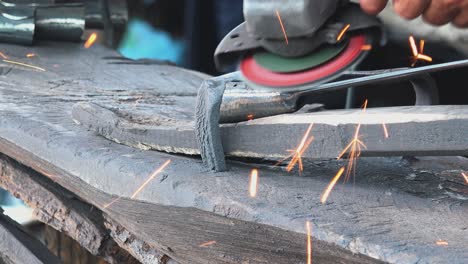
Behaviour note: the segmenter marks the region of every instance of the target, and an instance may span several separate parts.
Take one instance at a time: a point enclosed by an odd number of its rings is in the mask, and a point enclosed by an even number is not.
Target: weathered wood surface
[[[36,264],[56,264],[60,263],[59,259],[52,254],[48,249],[32,236],[28,235],[22,227],[7,216],[3,215],[3,210],[0,214],[0,263],[9,264],[21,263]]]
[[[21,165],[0,154],[0,186],[22,200],[31,207],[34,208],[34,214],[35,218],[59,231],[63,232],[72,238],[94,255],[103,257],[108,263],[139,263],[125,251],[121,249],[110,237],[104,226],[104,220],[100,211],[76,199],[73,195],[51,181],[37,173]]]
[[[236,124],[222,125],[222,138],[225,154],[230,156],[278,159],[287,157],[290,153],[284,150],[290,149],[299,142],[310,124],[314,124],[313,132],[314,140],[311,145],[303,154],[304,158],[324,159],[337,157],[353,138],[358,124],[362,124],[361,135],[367,146],[361,150],[361,156],[444,155],[468,155],[468,106],[423,106],[421,107],[399,107],[368,109],[364,114],[359,110],[341,110],[277,116]],[[77,122],[107,138],[116,142],[143,149],[151,149],[173,153],[192,154],[199,154],[192,122],[188,122],[182,126],[178,125],[171,128],[155,123],[141,123],[135,120],[142,119],[137,115],[123,114],[118,110],[113,111],[92,103],[79,103],[73,106],[72,115]],[[390,136],[386,139],[383,127],[384,122]],[[264,141],[268,137],[273,141]]]
[[[240,263],[244,262],[257,263],[302,263],[305,258],[305,236],[295,232],[291,232],[270,226],[231,219],[202,211],[194,208],[168,206],[155,204],[122,198],[117,199],[88,185],[67,172],[45,161],[32,156],[26,151],[16,148],[7,142],[0,140],[0,150],[15,159],[22,158],[27,165],[49,177],[79,196],[104,211],[110,218],[150,246],[155,248],[182,263]],[[314,241],[315,247],[315,258],[318,263],[378,263],[377,261],[358,255],[351,255],[344,250],[318,240]],[[215,246],[209,247],[199,246],[208,241],[216,241]],[[117,230],[116,237],[121,236],[125,230]],[[149,261],[141,260],[145,263],[153,263],[154,258]],[[111,203],[110,207],[104,208]]]
[[[47,72],[29,72],[15,68],[0,77],[0,151],[48,177],[92,205],[102,210],[107,217],[153,248],[181,263],[300,263],[305,261],[305,221],[312,220],[315,243],[314,257],[318,263],[363,263],[373,261],[359,256],[350,256],[340,248],[392,263],[465,263],[468,258],[466,246],[468,212],[464,181],[454,181],[446,174],[461,176],[461,170],[468,170],[467,159],[461,159],[454,168],[439,170],[413,168],[409,162],[396,158],[376,158],[362,159],[358,164],[355,184],[338,185],[326,205],[320,205],[320,195],[342,163],[336,161],[308,162],[302,177],[287,174],[282,168],[231,162],[231,172],[215,174],[206,171],[198,158],[175,156],[116,144],[73,122],[71,115],[72,105],[78,102],[91,102],[106,106],[141,99],[135,106],[142,113],[159,107],[164,114],[160,121],[163,126],[184,119],[178,116],[190,116],[190,101],[203,77],[166,66],[148,65],[124,65],[109,64],[102,57],[109,56],[106,51],[97,46],[89,50],[81,50],[77,47],[51,45],[34,49],[38,55],[34,64],[47,67]],[[134,199],[128,199],[150,174],[168,159],[173,162]],[[248,175],[253,166],[260,168],[259,195],[255,198],[248,197]],[[22,56],[32,50],[2,45],[1,50],[8,55]],[[449,241],[448,247],[436,245],[438,238]],[[202,243],[215,240],[215,244],[209,247],[199,247]],[[108,207],[104,206],[117,197],[123,197]],[[171,112],[181,108],[177,105],[188,107],[180,113]],[[337,245],[333,246],[319,242],[328,242]],[[164,116],[174,114],[173,119]]]

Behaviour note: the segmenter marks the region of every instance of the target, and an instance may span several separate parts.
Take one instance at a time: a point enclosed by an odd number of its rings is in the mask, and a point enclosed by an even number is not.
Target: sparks
[[[103,208],[105,209],[109,207],[116,202],[122,198],[120,197],[118,197],[114,199],[109,203],[104,205]]]
[[[276,10],[276,14],[280,24],[285,40],[286,44],[288,45],[289,43],[287,33],[285,29],[284,25],[279,12],[280,11]]]
[[[307,236],[307,264],[312,264],[312,248],[311,229],[311,225],[309,221],[306,222]]]
[[[257,194],[258,184],[258,171],[257,169],[253,169],[251,172],[250,177],[249,192],[251,197],[255,198]]]
[[[135,191],[131,197],[132,199],[136,197],[146,186],[148,184],[160,173],[170,164],[171,160],[167,160],[163,165],[153,172],[147,180]]]
[[[217,243],[217,241],[211,240],[213,241],[208,241],[203,243],[198,246],[200,247],[207,247],[213,245]]]
[[[389,135],[387,127],[385,123],[382,123],[384,134],[385,138],[389,138]]]
[[[337,37],[336,39],[337,41],[341,41],[345,34],[347,32],[351,25],[349,24],[347,24],[340,32]]]
[[[341,177],[345,170],[345,167],[342,167],[337,173],[327,187],[323,193],[321,197],[321,203],[324,204],[325,204],[331,192],[338,181]]]
[[[134,199],[146,186],[147,185],[160,173],[171,163],[171,160],[167,160],[164,164],[154,171],[144,183],[132,194],[131,198]],[[104,210],[105,209],[109,207],[116,202],[121,199],[121,197],[117,197],[109,203],[103,206]]]
[[[14,64],[30,68],[40,71],[45,72],[46,70],[40,67],[28,64],[15,61],[7,60],[8,59],[3,59],[3,62]]]
[[[440,239],[436,241],[436,245],[441,246],[447,246],[449,245],[448,241]]]
[[[3,52],[0,52],[0,57],[4,59],[8,59],[8,55],[7,57]]]
[[[348,157],[347,155],[348,161],[347,170],[346,172],[345,181],[348,181],[350,177],[352,171],[354,171],[357,159],[360,157],[361,152],[361,148],[366,148],[365,144],[359,139],[360,135],[360,133],[361,123],[359,123],[356,128],[354,136],[352,140],[343,150],[339,155],[337,158],[339,160],[343,158],[346,153],[348,153]],[[366,99],[362,108],[363,109],[362,113],[365,113],[367,108],[368,102]]]
[[[27,58],[35,57],[37,55],[34,53],[29,53],[27,54],[26,55]]]
[[[419,54],[416,44],[415,40],[413,36],[410,36],[409,39],[411,50],[414,57],[415,57]]]
[[[419,51],[416,43],[416,42],[413,36],[410,36],[409,39],[410,46],[412,53],[413,56],[411,58],[412,63],[411,66],[413,67],[416,65],[417,61],[422,60],[422,61],[431,62],[433,61],[432,57],[429,56],[425,54],[423,54],[424,52],[425,42],[424,40],[420,40],[419,45]]]
[[[97,39],[97,33],[92,33],[86,41],[84,45],[85,48],[87,49],[91,47],[95,42]]]
[[[364,51],[368,51],[372,50],[372,45],[368,44],[364,45],[362,45],[361,50]]]
[[[421,39],[420,41],[419,52],[420,53],[424,53],[425,40]]]
[[[56,176],[46,172],[41,169],[36,169],[38,172],[48,177],[53,179],[57,177]]]
[[[417,59],[422,60],[429,62],[432,62],[433,59],[429,56],[422,54],[418,54],[416,57]]]
[[[300,174],[303,170],[302,156],[304,153],[308,148],[314,139],[314,137],[313,136],[309,136],[313,127],[313,123],[309,125],[309,126],[299,144],[295,150],[286,150],[292,154],[279,162],[280,163],[287,159],[291,158],[291,160],[288,165],[286,169],[290,173],[296,165],[297,163],[299,167],[299,172]]]
[[[464,179],[466,184],[468,184],[468,175],[462,172],[461,174]]]

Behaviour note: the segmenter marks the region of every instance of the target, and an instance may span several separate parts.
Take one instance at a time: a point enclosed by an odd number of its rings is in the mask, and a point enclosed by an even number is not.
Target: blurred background
[[[243,21],[242,6],[243,0],[137,0],[135,1],[128,1],[129,21],[126,31],[122,38],[118,48],[122,55],[134,59],[148,58],[150,59],[167,60],[181,66],[211,74],[217,74],[213,61],[213,54],[216,46],[226,34]]]

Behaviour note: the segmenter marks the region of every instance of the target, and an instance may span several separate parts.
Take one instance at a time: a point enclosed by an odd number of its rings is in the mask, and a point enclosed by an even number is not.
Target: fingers
[[[461,5],[464,0],[432,0],[431,3],[424,13],[422,18],[427,22],[434,25],[443,25],[448,23],[455,19],[459,15],[461,11]]]
[[[455,26],[468,28],[468,0],[393,0],[393,6],[396,13],[400,16],[406,19],[413,19],[422,16],[424,20],[430,24],[437,25],[443,25],[452,22]],[[388,1],[389,0],[360,0],[361,8],[367,13],[375,15],[381,12],[385,7]]]
[[[393,2],[393,6],[396,13],[397,13],[402,17],[406,19],[413,19],[418,17],[424,13],[424,12],[428,7],[431,3],[431,0],[394,0]],[[440,0],[434,0],[432,2],[442,1]]]
[[[386,0],[361,0],[360,3],[361,7],[366,13],[370,14],[375,15],[381,12],[385,7],[388,1]]]
[[[461,9],[457,16],[453,19],[452,23],[456,26],[459,27],[464,28],[468,27],[468,1],[463,1],[465,2],[461,7]]]

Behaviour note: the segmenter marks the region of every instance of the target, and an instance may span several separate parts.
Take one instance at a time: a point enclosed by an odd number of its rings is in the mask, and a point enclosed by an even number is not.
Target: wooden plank
[[[120,103],[129,109],[131,104],[126,102],[144,96],[144,100],[135,107],[142,125],[157,122],[168,127],[191,114],[179,107],[180,114],[175,112],[180,98],[193,96],[197,83],[203,79],[198,75],[166,66],[150,65],[129,65],[117,67],[100,58],[106,54],[105,50],[84,51],[71,45],[36,47],[41,58],[36,63],[49,65],[47,72],[27,72],[14,69],[0,78],[0,151],[41,173],[89,203],[104,211],[106,216],[155,249],[181,263],[238,263],[243,261],[277,263],[299,263],[305,260],[305,221],[312,221],[315,246],[314,259],[321,263],[341,261],[363,263],[361,255],[352,260],[349,251],[393,263],[464,263],[468,256],[464,247],[466,224],[468,212],[465,196],[445,187],[446,179],[439,172],[413,169],[408,163],[397,158],[362,159],[358,163],[355,184],[338,186],[325,206],[320,203],[320,196],[332,177],[344,163],[339,161],[307,162],[301,178],[289,174],[281,167],[271,167],[264,164],[230,162],[231,172],[215,174],[206,171],[198,158],[177,156],[120,145],[103,138],[73,122],[71,116],[72,104],[81,102],[118,107]],[[253,167],[261,169],[258,195],[255,199],[248,196],[248,174]],[[135,192],[154,170],[169,159],[173,162],[133,199]],[[160,107],[163,118],[151,119],[154,107]],[[449,247],[436,246],[437,238],[449,241]],[[212,247],[198,247],[202,243],[214,240],[218,242]],[[117,197],[123,197],[109,207],[104,206]],[[163,113],[166,106],[172,104],[171,113]],[[56,69],[50,65],[57,61],[63,63]]]
[[[85,204],[78,200],[70,193],[60,189],[62,188],[31,170],[23,167],[5,156],[0,155],[0,186],[24,201],[27,204],[34,209],[34,214],[35,218],[61,232],[63,232],[78,242],[92,254],[97,256],[101,256],[110,263],[139,263],[126,252],[119,248],[113,240],[108,238],[108,232],[106,232],[103,223],[103,219],[99,211]],[[63,255],[63,252],[55,252],[63,261],[71,257]],[[67,254],[72,251],[63,251]]]
[[[178,263],[168,256],[169,255],[161,254],[157,249],[146,242],[140,239],[127,230],[122,226],[113,220],[106,216],[104,224],[109,231],[110,229],[110,234],[119,246],[129,252],[138,259],[141,263],[176,264]]]
[[[304,249],[306,240],[304,235],[268,226],[223,217],[192,208],[174,207],[160,205],[123,198],[118,199],[93,188],[70,175],[66,172],[42,160],[33,159],[29,153],[12,149],[7,153],[14,158],[23,157],[33,169],[39,170],[76,194],[100,208],[114,221],[125,228],[119,230],[119,226],[115,227],[117,231],[113,231],[118,241],[123,232],[128,232],[141,240],[158,252],[162,252],[167,255],[182,263],[241,263],[245,262],[256,263],[302,263],[306,258]],[[346,263],[380,263],[380,262],[361,255],[352,255],[344,250],[320,241],[314,241],[315,249],[314,259],[321,263],[336,263],[336,261]],[[15,175],[14,170],[24,170],[17,167],[7,165],[2,167],[12,171],[4,174]],[[216,241],[215,246],[211,247],[199,246],[208,241]],[[146,258],[139,258],[144,263],[154,263]],[[5,150],[4,145],[2,141],[0,149]],[[104,207],[113,201],[112,206]],[[168,258],[162,255],[161,261]],[[62,184],[67,181],[71,184]]]
[[[3,215],[3,210],[0,215],[0,263],[13,264],[13,263],[48,264],[61,263],[58,258],[51,253],[44,245],[28,234],[26,232],[22,227],[7,216]]]

